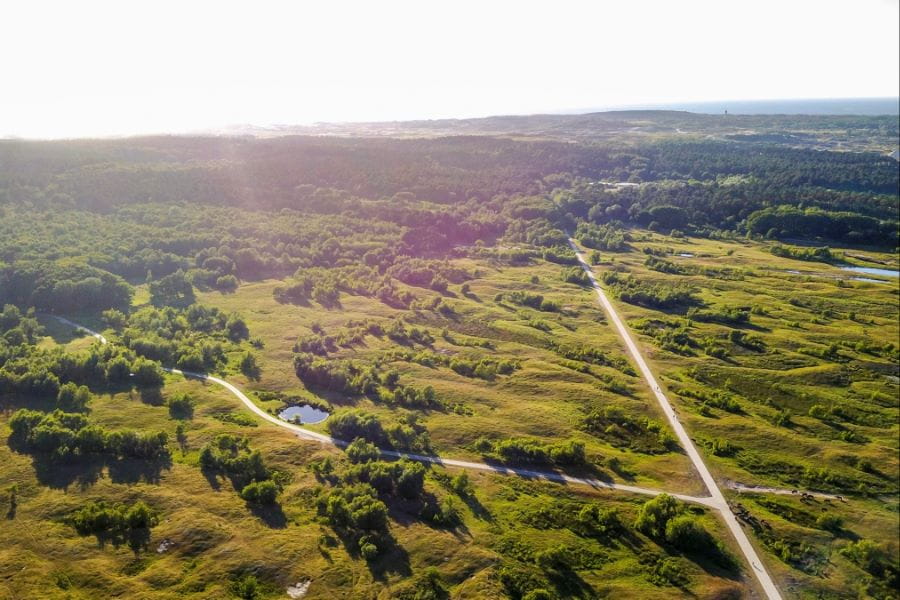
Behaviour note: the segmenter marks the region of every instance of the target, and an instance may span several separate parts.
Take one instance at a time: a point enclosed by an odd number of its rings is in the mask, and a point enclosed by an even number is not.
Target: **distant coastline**
[[[643,109],[668,110],[680,110],[697,113],[716,114],[725,113],[751,115],[781,114],[832,115],[900,115],[900,97],[891,98],[849,98],[827,99],[782,99],[760,100],[731,100],[635,105],[612,107],[605,107],[601,110]]]

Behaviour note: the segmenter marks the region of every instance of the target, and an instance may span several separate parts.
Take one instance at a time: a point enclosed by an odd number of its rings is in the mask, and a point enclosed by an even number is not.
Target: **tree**
[[[260,369],[257,363],[256,357],[252,352],[248,351],[242,355],[239,363],[239,367],[242,373],[249,378],[256,379],[260,377]]]
[[[143,358],[138,358],[132,366],[134,374],[134,379],[137,385],[141,387],[161,387],[164,382],[164,375],[157,363]]]
[[[227,293],[233,293],[238,289],[239,285],[237,278],[233,275],[228,274],[217,278],[215,282],[215,287],[221,291]]]
[[[89,390],[86,386],[78,386],[72,382],[68,382],[60,387],[57,397],[57,405],[62,409],[68,411],[84,411],[91,398],[91,394]]]
[[[106,377],[109,382],[114,384],[119,383],[123,383],[129,379],[131,371],[131,367],[127,359],[122,356],[118,356],[107,362]]]
[[[226,325],[226,331],[229,339],[236,342],[247,339],[249,339],[249,330],[243,319],[236,314],[232,313],[228,318]]]
[[[468,474],[464,471],[462,471],[452,478],[450,485],[451,489],[458,495],[462,497],[468,497],[472,492],[472,486]]]
[[[380,455],[378,448],[373,444],[361,438],[357,438],[347,446],[346,453],[351,462],[356,463],[363,463],[377,460]]]
[[[204,357],[200,349],[194,348],[190,348],[179,356],[176,364],[179,370],[195,373],[205,372],[206,371]]]
[[[397,473],[396,476],[396,488],[398,493],[409,500],[421,496],[424,487],[425,467],[419,463],[411,461],[407,459],[403,459],[396,464]]]
[[[692,552],[704,551],[711,545],[715,546],[715,541],[705,528],[697,522],[695,517],[683,514],[670,519],[665,528],[665,538],[667,542],[682,550]]]
[[[158,514],[146,504],[142,501],[138,501],[126,510],[123,516],[124,525],[132,529],[151,528],[156,526],[159,522]]]
[[[187,394],[183,393],[179,393],[169,398],[167,404],[170,416],[176,419],[188,419],[192,418],[194,410],[195,402],[193,398]]]
[[[658,539],[664,539],[667,523],[681,511],[681,505],[675,498],[664,493],[643,504],[635,521],[635,528],[649,536]]]
[[[151,303],[155,306],[186,306],[195,302],[195,296],[193,287],[189,279],[180,268],[179,270],[156,281],[152,281],[149,285],[149,289],[151,297]]]
[[[108,327],[118,331],[122,330],[127,324],[128,318],[122,311],[115,309],[108,309],[101,314],[101,317]]]

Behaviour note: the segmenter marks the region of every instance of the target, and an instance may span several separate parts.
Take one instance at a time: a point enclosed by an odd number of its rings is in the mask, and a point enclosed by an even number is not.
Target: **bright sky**
[[[465,0],[365,1],[327,0],[226,2],[221,0],[61,1],[28,0],[2,3],[0,18],[0,136],[63,137],[185,131],[242,123],[263,124],[482,116],[703,100],[897,96],[900,86],[900,13],[897,0],[543,0]]]

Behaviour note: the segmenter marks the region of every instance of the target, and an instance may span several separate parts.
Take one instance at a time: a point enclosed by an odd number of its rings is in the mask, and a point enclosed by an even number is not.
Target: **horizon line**
[[[47,137],[10,134],[0,135],[0,141],[66,141],[89,140],[116,140],[149,137],[200,137],[205,136],[228,137],[221,131],[240,128],[255,128],[273,131],[284,128],[314,128],[324,126],[340,126],[450,121],[470,121],[497,118],[548,116],[569,117],[608,113],[645,111],[662,112],[675,112],[699,115],[710,115],[721,114],[676,107],[697,107],[728,103],[739,105],[775,103],[832,102],[852,101],[857,102],[880,102],[895,101],[897,105],[895,112],[876,113],[830,112],[729,112],[725,110],[727,114],[735,116],[856,116],[879,117],[900,115],[900,96],[860,96],[856,97],[805,97],[783,98],[687,100],[666,102],[636,103],[626,103],[589,107],[515,113],[490,113],[477,116],[441,116],[401,119],[359,119],[285,122],[234,122],[205,128],[97,135]]]

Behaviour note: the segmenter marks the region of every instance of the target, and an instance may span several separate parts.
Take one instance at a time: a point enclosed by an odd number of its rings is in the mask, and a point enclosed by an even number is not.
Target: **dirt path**
[[[590,266],[574,240],[570,237],[569,242],[583,269],[588,276],[601,304],[638,367],[645,381],[653,393],[681,444],[711,495],[711,506],[719,511],[741,550],[769,600],[781,600],[781,595],[736,517],[731,511],[723,494],[711,474],[692,440],[678,418],[673,407],[661,389],[625,324],[597,281]]]
[[[566,484],[583,485],[598,489],[614,490],[644,495],[656,496],[666,492],[659,490],[602,481],[597,479],[573,477],[556,472],[524,469],[492,464],[463,461],[436,456],[405,453],[387,449],[378,449],[383,456],[393,458],[406,458],[419,462],[464,469],[552,481]],[[295,433],[298,437],[344,448],[349,442],[326,435],[283,420],[263,410],[236,386],[221,378],[202,373],[188,372],[173,368],[163,367],[166,372],[212,383],[223,387],[236,397],[252,412],[260,418],[272,424]],[[716,508],[712,498],[670,493],[668,494],[683,501]],[[62,322],[97,338],[103,345],[109,343],[107,339],[99,333],[61,317],[53,317]]]

